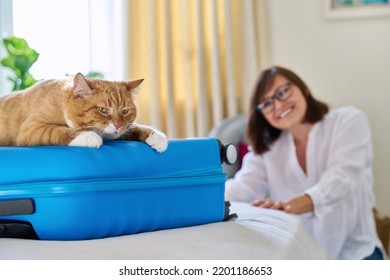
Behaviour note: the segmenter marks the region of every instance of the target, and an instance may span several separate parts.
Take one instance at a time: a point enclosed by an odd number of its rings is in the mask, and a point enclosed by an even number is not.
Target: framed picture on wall
[[[325,13],[325,18],[330,19],[356,18],[363,17],[367,17],[390,16],[390,0],[323,0],[325,5],[324,9]]]

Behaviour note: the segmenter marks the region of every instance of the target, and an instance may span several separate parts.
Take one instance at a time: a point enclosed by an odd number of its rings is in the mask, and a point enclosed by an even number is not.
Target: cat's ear
[[[85,78],[81,73],[77,73],[74,78],[74,83],[73,92],[75,96],[83,96],[90,95],[93,93],[92,90],[88,84],[86,79]]]
[[[125,82],[126,89],[130,92],[133,92],[134,93],[137,88],[144,80],[145,79],[140,79],[136,80],[127,82]]]

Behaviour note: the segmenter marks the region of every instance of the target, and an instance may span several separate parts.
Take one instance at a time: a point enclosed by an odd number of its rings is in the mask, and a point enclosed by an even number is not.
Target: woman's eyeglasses
[[[284,101],[288,99],[291,96],[292,92],[292,87],[291,89],[292,84],[293,83],[289,82],[286,84],[281,86],[275,93],[275,94],[259,103],[256,107],[261,113],[266,114],[270,113],[273,110],[274,106],[274,99],[278,99],[280,101]]]

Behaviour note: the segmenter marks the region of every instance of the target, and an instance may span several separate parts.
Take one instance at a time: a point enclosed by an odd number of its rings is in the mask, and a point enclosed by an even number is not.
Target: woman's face
[[[272,97],[272,102],[273,107],[272,110],[262,110],[262,114],[272,127],[282,130],[290,130],[303,122],[307,107],[307,103],[299,87],[291,83],[288,79],[281,75],[276,75],[272,86],[259,101],[259,104],[267,99],[269,105]]]

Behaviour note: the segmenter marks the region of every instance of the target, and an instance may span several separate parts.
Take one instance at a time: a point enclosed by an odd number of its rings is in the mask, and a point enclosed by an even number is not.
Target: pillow
[[[239,166],[240,169],[242,165],[243,157],[244,157],[247,152],[248,154],[249,149],[248,148],[248,144],[243,141],[238,141],[240,142],[237,142],[238,162]]]

